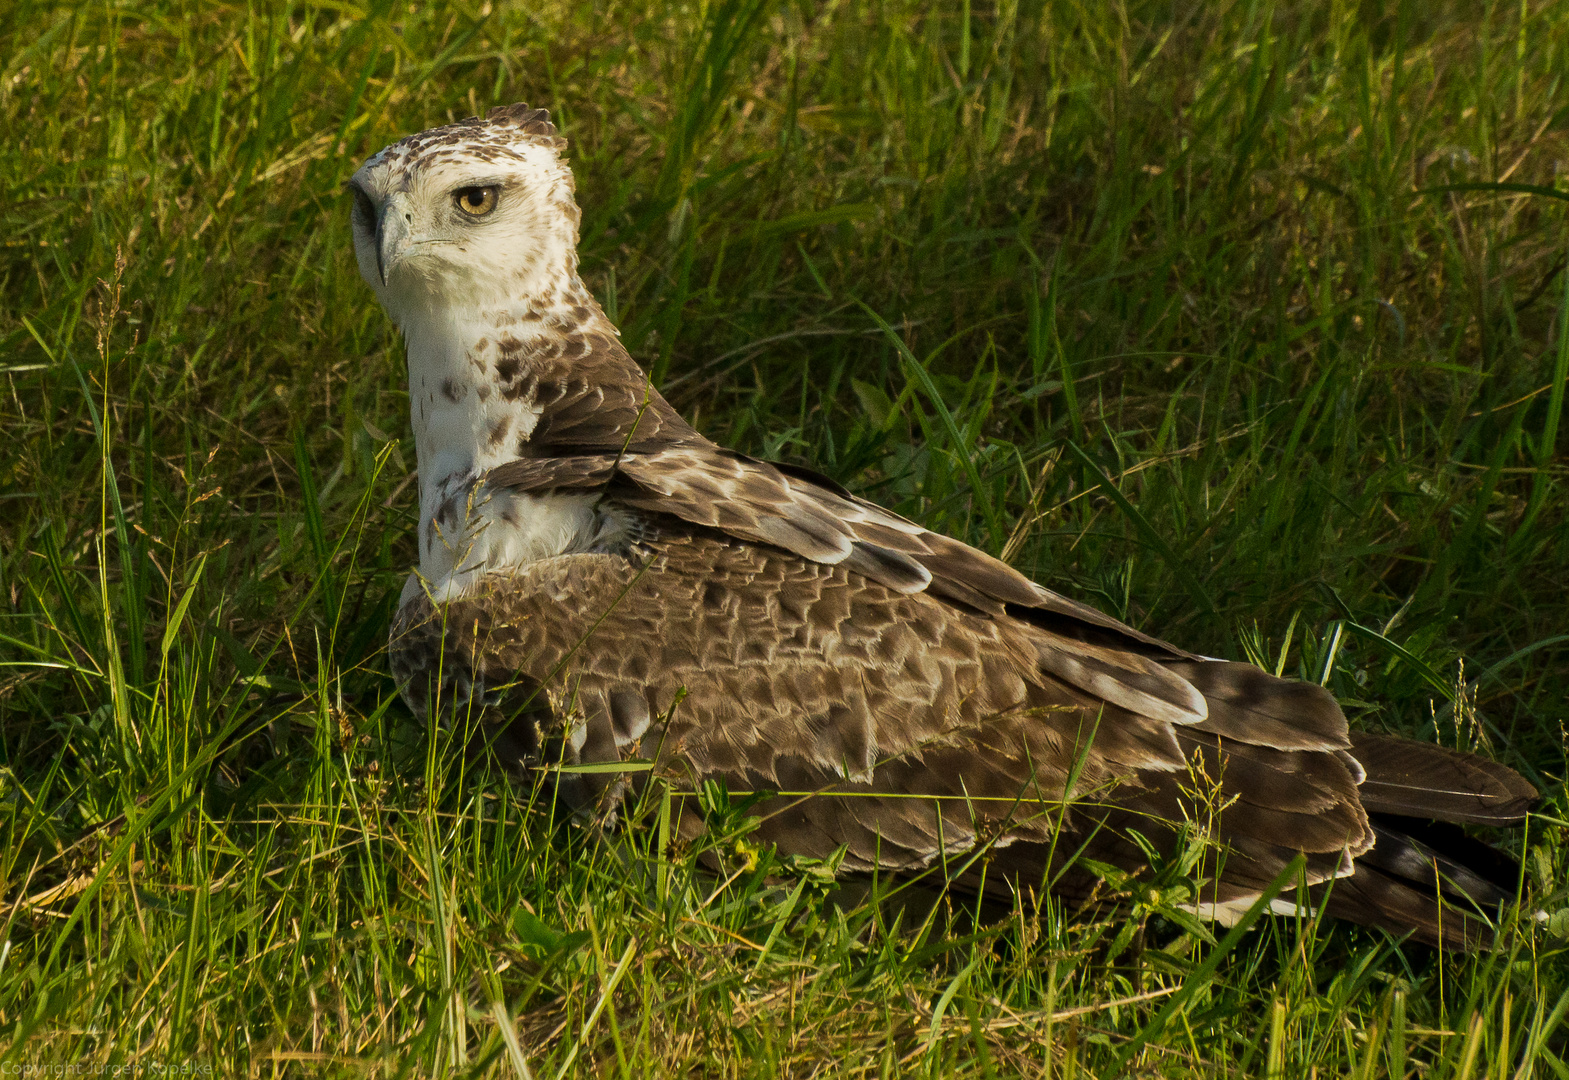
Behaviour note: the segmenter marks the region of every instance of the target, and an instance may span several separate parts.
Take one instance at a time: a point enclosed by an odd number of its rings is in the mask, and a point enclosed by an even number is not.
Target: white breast
[[[423,521],[420,534],[420,574],[433,601],[448,602],[472,591],[482,576],[521,568],[541,560],[565,554],[621,550],[632,537],[631,523],[601,504],[598,494],[552,494],[537,496],[505,489],[493,490],[476,479],[454,479],[436,511]]]

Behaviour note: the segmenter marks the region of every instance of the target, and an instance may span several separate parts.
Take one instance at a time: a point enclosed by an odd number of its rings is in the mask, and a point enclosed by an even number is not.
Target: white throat
[[[509,398],[494,369],[499,349],[498,312],[484,312],[474,309],[451,308],[414,313],[402,324],[407,346],[411,425],[415,440],[421,496],[421,522],[428,521],[449,482],[456,476],[474,477],[519,456],[519,445],[531,434],[540,414],[532,397]]]
[[[616,547],[626,536],[626,523],[608,518],[593,495],[529,495],[489,488],[481,480],[490,469],[523,456],[542,414],[535,377],[566,334],[583,326],[598,332],[616,333],[574,273],[561,290],[495,307],[462,306],[404,309],[398,313],[407,345],[411,421],[418,462],[420,493],[420,577],[435,600],[450,600],[471,590],[483,575],[576,551],[600,551]]]

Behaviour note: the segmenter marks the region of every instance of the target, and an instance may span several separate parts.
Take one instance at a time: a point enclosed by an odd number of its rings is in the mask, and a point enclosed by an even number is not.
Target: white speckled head
[[[492,110],[485,119],[472,118],[407,137],[376,154],[347,183],[354,196],[353,225],[355,248],[362,275],[392,318],[402,326],[418,314],[451,309],[481,309],[551,292],[575,277],[577,231],[580,218],[571,171],[559,155],[566,142],[557,136],[544,111],[517,105]]]

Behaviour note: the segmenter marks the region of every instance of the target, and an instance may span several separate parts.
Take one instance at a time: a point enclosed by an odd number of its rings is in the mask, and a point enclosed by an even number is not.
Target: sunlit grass
[[[1566,203],[1569,7],[1375,4],[832,5],[183,7],[131,4],[0,6],[0,377],[0,921],[0,1062],[312,1075],[1396,1076],[1562,1076],[1569,991],[1562,835],[1569,556],[1562,412],[1569,363]],[[388,619],[415,547],[401,347],[354,269],[341,184],[363,157],[404,133],[515,100],[551,106],[573,149],[589,281],[676,405],[714,438],[755,454],[798,461],[1186,647],[1326,683],[1358,724],[1493,753],[1544,789],[1544,815],[1514,844],[1545,925],[1529,920],[1489,955],[1444,957],[1348,926],[1269,917],[1237,936],[1194,929],[1179,908],[1198,855],[1176,851],[1149,882],[1112,882],[1132,916],[993,904],[894,882],[835,887],[831,867],[793,863],[747,844],[745,799],[705,792],[711,834],[698,847],[670,846],[659,792],[611,833],[563,823],[397,702],[383,658]]]

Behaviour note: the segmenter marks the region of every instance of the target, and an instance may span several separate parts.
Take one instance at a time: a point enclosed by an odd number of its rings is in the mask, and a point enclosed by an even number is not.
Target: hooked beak
[[[402,258],[409,237],[408,216],[403,207],[404,200],[397,194],[386,201],[380,209],[376,226],[376,248],[377,268],[383,287],[387,285],[387,270]]]

